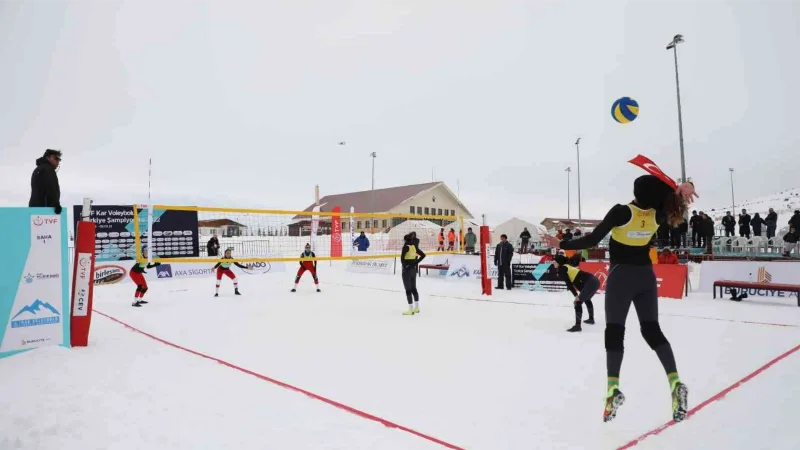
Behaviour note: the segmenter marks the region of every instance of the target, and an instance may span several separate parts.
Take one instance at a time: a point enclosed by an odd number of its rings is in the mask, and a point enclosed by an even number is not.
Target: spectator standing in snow
[[[715,234],[714,227],[715,227],[713,219],[709,216],[703,212],[699,213],[703,216],[702,230],[703,240],[704,245],[707,250],[707,253],[711,254],[712,250],[712,246],[713,238]]]
[[[751,216],[747,213],[746,209],[742,209],[742,213],[739,216],[738,225],[739,223],[739,235],[742,237],[746,237],[749,239],[751,234],[750,229]]]
[[[773,208],[769,208],[769,212],[766,217],[767,235],[767,239],[775,237],[777,226],[778,217]]]
[[[531,238],[531,235],[526,226],[524,229],[519,236],[521,240],[521,246],[520,253],[527,253],[527,249]]]
[[[755,213],[751,221],[752,230],[754,236],[762,236],[762,227],[765,223],[764,219],[760,217],[759,213]]]
[[[572,231],[569,229],[567,229],[564,234],[562,239],[560,240],[571,240],[573,237]]]
[[[367,251],[370,245],[369,239],[365,235],[364,231],[361,231],[360,235],[354,240],[353,245],[358,251],[365,252]]]
[[[218,239],[216,235],[212,235],[212,236],[207,243],[207,255],[210,257],[218,256],[219,255],[218,251],[220,246]]]
[[[790,227],[790,230],[794,232],[795,234],[800,233],[800,210],[795,210],[793,215],[790,219],[788,223]]]
[[[454,251],[455,247],[456,234],[454,229],[452,227],[448,233],[448,251]]]
[[[464,239],[465,243],[465,250],[467,254],[475,254],[475,248],[477,241],[477,237],[474,233],[471,227],[468,229]]]
[[[692,230],[692,234],[691,243],[692,247],[700,247],[700,233],[702,221],[702,217],[698,215],[697,211],[694,210],[690,219],[689,224]]]
[[[513,288],[511,273],[511,263],[514,251],[513,245],[507,241],[507,234],[501,234],[501,242],[496,247],[494,258],[494,263],[498,268],[498,284],[495,289],[503,289],[504,287],[509,290]]]
[[[722,220],[722,224],[725,230],[725,237],[735,236],[735,229],[736,221],[732,215],[730,211],[728,211]]]
[[[44,153],[44,155],[36,160],[36,167],[32,173],[31,182],[31,194],[28,207],[53,207],[55,214],[61,214],[62,208],[60,204],[60,186],[56,170],[59,167],[62,156],[62,152],[57,150],[47,149]]]

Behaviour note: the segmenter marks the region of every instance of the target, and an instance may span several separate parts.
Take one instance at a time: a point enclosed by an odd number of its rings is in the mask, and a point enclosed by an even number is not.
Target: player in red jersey
[[[304,259],[317,257],[311,249],[310,243],[305,245],[305,251],[301,255],[300,267],[297,273],[294,286],[291,290],[291,292],[296,292],[297,287],[302,276],[306,271],[310,272],[315,283],[317,292],[321,292],[319,288],[319,281],[317,275],[317,261],[304,260]]]

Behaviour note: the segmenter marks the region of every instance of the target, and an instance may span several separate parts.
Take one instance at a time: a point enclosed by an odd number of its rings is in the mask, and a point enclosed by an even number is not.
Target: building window
[[[415,212],[415,208],[414,206],[410,206],[410,214],[414,214]]]
[[[418,207],[420,206],[416,207],[417,213],[417,214],[421,215],[423,214],[423,210],[422,207]]]
[[[376,219],[374,220],[373,221],[373,228],[377,229],[378,227],[378,220]]]
[[[359,220],[356,224],[356,228],[359,229],[363,228],[362,227],[362,222],[360,221]]]
[[[387,228],[387,221],[388,220],[384,219],[382,221],[382,228]]]
[[[438,210],[438,215],[442,216],[440,215],[442,215],[442,210],[440,207]]]
[[[429,215],[429,207],[425,207],[424,209],[424,213],[425,215]]]

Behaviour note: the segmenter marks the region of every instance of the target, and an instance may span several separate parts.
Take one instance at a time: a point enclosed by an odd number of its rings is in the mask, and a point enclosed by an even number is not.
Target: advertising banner
[[[450,264],[447,274],[447,280],[474,280],[480,282],[481,278],[481,264],[482,257],[479,255],[453,255],[448,258]],[[498,272],[497,267],[491,264],[487,264],[489,272],[489,278],[497,278]]]
[[[556,267],[551,263],[541,263],[537,264],[512,264],[512,281],[514,287],[522,287],[537,291],[561,291],[566,290],[566,283],[560,279]]]
[[[658,292],[658,297],[679,299],[683,298],[688,282],[688,269],[686,265],[676,264],[655,264],[653,267],[657,280]],[[598,293],[604,293],[610,264],[602,262],[583,262],[579,265],[581,270],[594,274],[599,280],[601,284]]]
[[[787,284],[800,284],[800,262],[780,261],[761,262],[757,261],[706,261],[701,264],[699,292],[706,292],[711,293],[713,289],[713,282],[721,280],[725,280],[761,283],[765,285],[763,289],[748,289],[748,296],[759,297],[774,297],[783,298],[796,297],[796,293],[782,292],[769,289],[768,283]],[[725,288],[725,295],[730,295],[729,288]]]
[[[333,215],[331,218],[331,238],[330,245],[332,257],[342,257],[342,237],[341,216],[337,215]],[[338,206],[335,206],[332,211],[334,213],[340,213],[342,209]]]
[[[133,205],[93,205],[91,211],[91,219],[96,225],[95,244],[96,262],[105,262],[134,259],[135,255]],[[149,249],[153,257],[166,258],[182,258],[199,256],[198,216],[197,211],[153,210],[153,227],[152,248]],[[139,222],[142,233],[142,246],[146,245],[147,239],[148,218],[147,209],[139,209]],[[76,229],[83,205],[74,205],[73,216]]]
[[[52,208],[0,208],[0,231],[6,238],[3,251],[3,269],[0,273],[0,358],[22,351],[42,346],[53,345],[69,346],[70,313],[69,304],[67,229],[67,216],[64,210],[61,215],[55,215]]]
[[[386,259],[364,260],[351,260],[347,266],[347,272],[366,273],[394,274],[395,258],[384,258]]]

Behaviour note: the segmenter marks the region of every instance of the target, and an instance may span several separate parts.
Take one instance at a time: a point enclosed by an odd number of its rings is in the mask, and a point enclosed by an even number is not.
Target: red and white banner
[[[653,267],[657,280],[658,290],[658,296],[666,298],[682,299],[686,290],[688,275],[688,266],[680,264],[655,264]],[[602,262],[582,262],[579,269],[594,274],[602,283],[598,292],[604,293],[610,264]]]
[[[342,209],[338,206],[336,206],[331,210],[334,214],[331,218],[331,240],[330,245],[332,257],[342,257],[342,239],[341,216],[335,213],[340,213]]]
[[[77,223],[71,306],[71,319],[70,333],[71,346],[87,346],[91,319],[92,303],[94,282],[95,239],[95,222],[81,221]]]

